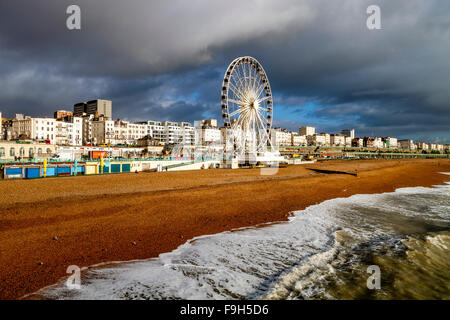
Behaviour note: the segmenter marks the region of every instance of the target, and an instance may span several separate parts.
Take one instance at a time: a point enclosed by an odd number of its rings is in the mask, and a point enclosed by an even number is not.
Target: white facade
[[[341,134],[347,137],[350,137],[351,139],[355,138],[355,130],[353,129],[349,129],[351,130],[345,129],[347,130],[341,130]]]
[[[304,127],[300,127],[299,130],[300,135],[311,136],[313,136],[315,133],[315,127],[311,127],[303,126]]]
[[[414,144],[413,140],[399,140],[398,142],[399,146],[401,149],[412,150],[416,149],[416,145]]]
[[[22,120],[13,120],[11,128],[11,139],[19,139],[19,137],[26,137],[30,139],[37,140],[49,140],[51,144],[56,144],[56,120],[52,118],[35,118],[27,117]]]
[[[121,144],[134,144],[137,140],[142,138],[149,134],[149,129],[147,124],[139,123],[131,123],[127,121],[117,120],[96,120],[90,121],[92,126],[92,143],[97,145],[102,144],[118,145]]]
[[[198,145],[204,145],[216,143],[221,143],[222,136],[221,131],[219,128],[197,128],[196,131],[195,140],[195,144]]]
[[[350,147],[352,146],[352,139],[354,139],[349,136],[346,136],[345,139],[345,146]]]
[[[68,138],[68,122],[58,121],[56,123],[56,144],[59,145],[70,145]]]
[[[82,118],[78,117],[74,117],[69,121],[56,121],[56,145],[70,145],[75,146],[82,145],[83,139],[82,141],[83,127],[83,122]]]
[[[201,145],[206,146],[204,145],[218,144],[222,143],[222,131],[217,126],[217,119],[208,119],[206,120],[200,120],[194,121],[195,129],[195,145]]]
[[[332,134],[330,137],[330,145],[335,146],[345,146],[346,142],[346,137],[343,135]]]
[[[353,139],[352,140],[352,147],[363,147],[364,145],[364,140],[361,138],[355,138]]]
[[[440,144],[432,144],[434,143],[430,144],[430,148],[429,149],[433,151],[443,151],[444,149],[444,145]]]
[[[148,129],[148,133],[155,139],[163,143],[168,144],[180,143],[192,145],[195,143],[195,128],[188,122],[156,121],[151,120],[147,121]]]
[[[384,138],[385,143],[387,148],[397,148],[398,146],[398,142],[397,138],[389,137],[385,137],[387,138]]]
[[[326,145],[326,142],[327,140],[325,135],[318,135],[314,134],[316,135],[308,135],[307,138],[308,145],[313,146],[322,146]]]
[[[307,146],[308,142],[307,141],[306,135],[301,135],[294,133],[291,134],[292,138],[292,146]]]
[[[0,141],[0,160],[13,160],[18,157],[22,158],[41,158],[50,157],[54,154],[56,150],[56,146],[44,143],[33,142],[25,144],[19,144],[13,141]]]
[[[378,137],[375,137],[373,143],[373,147],[378,148],[384,148],[385,146],[385,145],[382,138]]]
[[[427,143],[421,142],[417,142],[416,145],[417,149],[423,150],[427,150],[429,149],[429,145]]]
[[[272,146],[290,146],[292,143],[292,134],[286,130],[283,130],[279,128],[274,128],[276,129],[271,129],[271,140]]]
[[[82,145],[85,145],[92,144],[92,124],[94,116],[92,115],[85,115],[81,117],[82,121]]]
[[[308,144],[310,145],[325,146],[329,146],[331,143],[331,139],[330,134],[326,133],[320,133],[312,136],[308,136]]]

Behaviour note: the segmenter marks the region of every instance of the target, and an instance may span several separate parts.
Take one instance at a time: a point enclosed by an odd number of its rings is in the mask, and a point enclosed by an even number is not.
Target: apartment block
[[[353,129],[344,129],[346,130],[341,130],[341,134],[347,137],[350,137],[351,139],[355,138],[355,130]]]
[[[148,126],[148,133],[155,139],[165,144],[176,144],[181,143],[191,145],[195,144],[195,128],[188,122],[159,121],[150,120],[145,122]]]
[[[112,101],[100,99],[95,99],[97,100],[93,100],[86,102],[81,102],[74,105],[74,109],[73,114],[75,116],[92,115],[96,117],[104,116],[105,118],[112,119]]]
[[[52,144],[56,144],[56,120],[52,118],[38,118],[24,117],[23,119],[19,116],[20,121],[16,119],[12,120],[11,126],[9,129],[11,130],[11,134],[9,135],[11,139],[31,139],[41,141],[47,140]]]
[[[94,145],[107,144],[113,145],[130,144],[134,144],[136,140],[141,139],[148,135],[148,125],[143,123],[132,123],[118,119],[116,121],[107,119],[95,120],[90,120],[91,124],[91,140]]]
[[[308,144],[307,140],[306,135],[299,135],[298,133],[292,132],[291,135],[291,145],[294,146],[307,146]]]
[[[394,149],[398,147],[398,142],[397,138],[390,137],[386,137],[383,139],[385,143],[385,147],[388,148],[394,148]]]
[[[292,143],[292,136],[291,132],[290,132],[285,129],[278,128],[275,128],[271,129],[270,134],[271,142],[272,146],[290,146]]]
[[[54,112],[54,118],[57,120],[62,120],[64,118],[69,117],[73,117],[73,112],[65,110],[58,110]]]
[[[416,148],[419,150],[427,150],[429,149],[429,145],[427,143],[421,142],[417,142],[416,144]]]
[[[354,138],[353,140],[352,138],[352,142],[351,146],[354,147],[363,147],[364,145],[364,139],[360,138]]]
[[[204,145],[202,146],[213,144],[222,143],[222,131],[218,128],[216,119],[208,119],[206,120],[198,120],[194,121],[195,133],[195,144],[198,145]]]
[[[345,146],[346,140],[344,135],[340,134],[331,134],[330,137],[330,144],[333,146]]]
[[[309,136],[313,136],[315,133],[315,127],[302,126],[304,127],[300,127],[299,130],[300,135]]]
[[[414,150],[416,149],[416,145],[414,144],[413,140],[407,139],[403,139],[405,140],[399,140],[398,142],[399,146],[401,149],[410,150]]]

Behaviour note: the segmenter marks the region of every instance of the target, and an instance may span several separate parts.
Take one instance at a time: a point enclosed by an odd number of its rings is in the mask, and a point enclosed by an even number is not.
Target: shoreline
[[[66,275],[65,270],[69,265],[90,266],[105,262],[139,260],[156,257],[161,253],[170,252],[191,238],[263,224],[287,220],[291,212],[334,198],[350,196],[354,194],[391,192],[398,188],[420,186],[428,187],[444,183],[449,177],[438,172],[450,172],[450,160],[370,160],[334,161],[283,168],[274,176],[261,176],[258,169],[220,170],[209,170],[152,174],[146,173],[109,176],[81,177],[60,180],[48,178],[44,180],[26,181],[0,181],[0,191],[7,196],[0,200],[0,299],[16,299],[58,282]],[[357,176],[311,172],[310,168],[355,171]],[[110,190],[101,189],[98,185],[108,185]],[[40,192],[41,187],[46,193]]]

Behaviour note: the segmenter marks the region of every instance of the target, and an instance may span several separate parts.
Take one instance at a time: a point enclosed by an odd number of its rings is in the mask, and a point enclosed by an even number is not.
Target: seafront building
[[[200,146],[206,146],[216,144],[221,144],[223,140],[222,135],[222,130],[218,127],[216,119],[208,119],[206,120],[200,120],[194,121],[195,135],[195,145]]]
[[[330,144],[333,146],[345,146],[346,144],[346,136],[341,134],[331,134],[330,137]]]
[[[427,143],[421,142],[417,142],[416,144],[416,148],[419,150],[427,150],[429,149],[429,145]]]
[[[12,122],[10,130],[10,139],[23,139],[43,141],[47,141],[51,144],[56,144],[56,120],[52,118],[36,118],[26,117],[22,118],[20,114]]]
[[[97,120],[91,121],[91,139],[94,145],[99,145],[103,144],[112,145],[122,145],[135,144],[136,140],[141,139],[148,135],[149,130],[147,124],[137,123],[136,124],[118,119],[116,121],[105,118],[102,118]]]
[[[315,127],[302,126],[304,127],[300,127],[299,130],[300,135],[309,136],[313,136],[315,133]]]
[[[216,119],[196,120],[193,125],[189,122],[160,121],[152,120],[133,122],[112,118],[112,104],[111,100],[98,99],[75,104],[72,111],[61,109],[55,111],[53,118],[40,117],[36,118],[16,113],[13,119],[3,119],[1,111],[0,139],[7,140],[20,140],[56,146],[134,146],[151,143],[155,144],[152,153],[166,145],[179,145],[190,154],[194,146],[207,151],[223,148],[227,140],[226,127],[219,127]],[[270,129],[269,134],[270,144],[275,147],[304,147],[308,146],[337,147],[343,148],[348,147],[384,149],[418,150],[429,152],[442,152],[449,149],[448,145],[435,143],[415,142],[410,139],[398,140],[394,137],[356,137],[354,129],[345,129],[338,133],[316,133],[316,127],[302,126],[297,133],[279,127]],[[14,149],[10,152],[4,147],[4,152],[0,154],[24,157],[32,151],[23,149]],[[33,154],[48,154],[37,147]]]
[[[0,141],[0,159],[5,160],[27,159],[38,158],[45,158],[50,157],[54,155],[56,151],[56,145],[54,145],[32,141],[23,142],[19,143],[16,141],[6,141],[2,140],[4,141]]]
[[[271,142],[272,146],[288,146],[292,145],[292,133],[288,131],[285,129],[277,128],[273,128],[270,133],[271,137]]]
[[[81,102],[74,105],[74,109],[73,114],[75,116],[82,116],[83,114],[96,116],[94,117],[102,116],[108,119],[112,119],[112,101],[108,100],[99,99],[95,99],[87,102]]]
[[[194,143],[195,139],[195,128],[188,122],[159,121],[149,120],[145,122],[139,122],[140,125],[145,123],[148,125],[147,130],[147,134],[151,135],[155,139],[159,141],[164,144],[171,144],[182,143],[190,145]]]
[[[398,142],[400,149],[413,150],[417,149],[416,148],[416,146],[413,141],[414,140],[407,139],[403,140],[399,140]]]
[[[397,148],[398,146],[398,140],[396,138],[390,137],[386,137],[382,140],[384,140],[385,146],[387,148]]]
[[[364,140],[361,138],[355,138],[353,139],[352,140],[352,147],[363,147],[364,145]]]
[[[81,117],[74,117],[66,116],[65,121],[61,120],[56,120],[56,145],[70,145],[77,146],[82,145],[82,134],[83,130],[82,129],[83,121]]]
[[[308,144],[307,140],[306,135],[302,135],[298,133],[294,132],[292,132],[292,146],[307,146]]]
[[[73,112],[65,110],[58,110],[54,112],[54,119],[59,120],[61,120],[67,117],[73,117]]]
[[[355,138],[355,130],[353,129],[344,129],[346,130],[341,130],[341,134],[347,137],[350,137],[351,139]]]

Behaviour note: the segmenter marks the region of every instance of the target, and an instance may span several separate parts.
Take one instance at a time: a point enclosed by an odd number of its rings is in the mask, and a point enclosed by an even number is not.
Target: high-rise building
[[[74,109],[73,116],[81,116],[84,114],[88,115],[101,116],[103,115],[105,118],[112,119],[112,101],[108,100],[97,99],[92,101],[78,103],[74,105]]]
[[[309,136],[313,136],[315,133],[315,127],[311,127],[303,126],[304,127],[300,127],[299,132],[300,130],[300,135]]]
[[[65,110],[58,110],[54,112],[54,118],[58,120],[59,120],[65,117],[71,117],[73,116],[73,112]]]
[[[353,129],[344,129],[346,130],[341,130],[341,134],[347,137],[350,137],[352,140],[355,136],[355,130]]]

